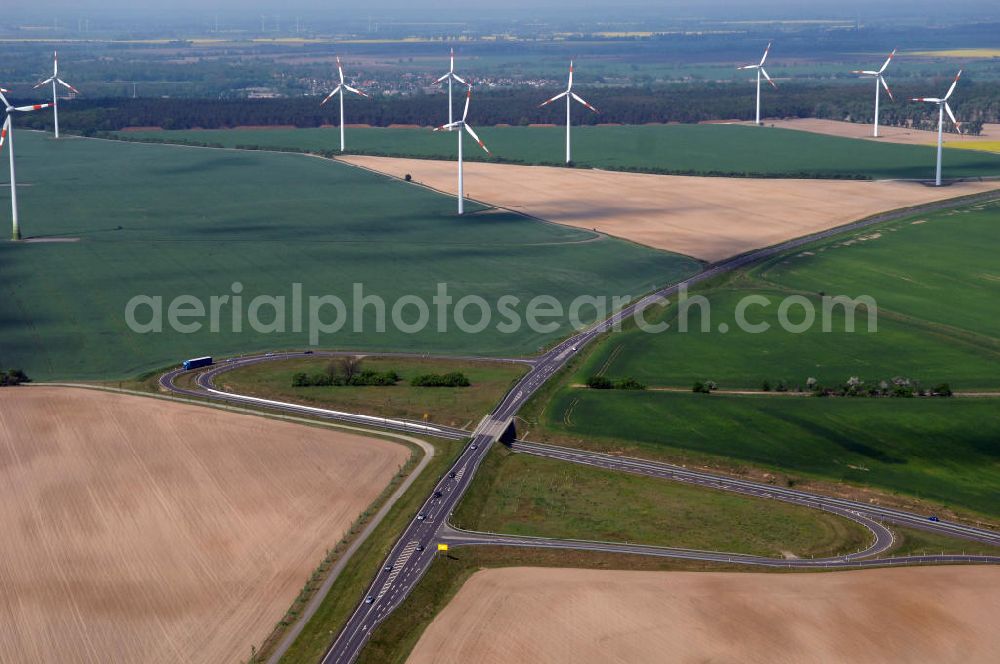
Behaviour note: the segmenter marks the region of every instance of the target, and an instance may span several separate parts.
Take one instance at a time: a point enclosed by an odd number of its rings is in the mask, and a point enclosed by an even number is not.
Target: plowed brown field
[[[968,182],[937,188],[910,182],[879,181],[793,180],[672,176],[474,162],[465,164],[466,195],[479,201],[523,212],[546,220],[575,227],[596,230],[645,245],[712,261],[844,224],[883,211],[1000,188],[998,182]],[[350,155],[340,160],[398,177],[411,173],[413,181],[453,194],[457,191],[455,162]]]
[[[521,568],[491,569],[474,574],[422,635],[407,664],[523,664],[530,661],[551,664],[643,664],[712,662],[809,663],[832,662],[873,663],[893,662],[973,664],[995,662],[1000,643],[996,622],[1000,606],[1000,569],[991,566],[886,569],[810,574],[654,572]]]
[[[408,449],[379,439],[148,398],[69,388],[23,387],[0,389],[0,621],[0,662],[166,663],[211,663],[247,661],[252,643],[258,645],[284,613],[315,566],[408,459]]]

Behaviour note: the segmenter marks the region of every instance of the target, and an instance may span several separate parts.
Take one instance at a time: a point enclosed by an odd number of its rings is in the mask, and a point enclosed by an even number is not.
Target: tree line
[[[161,127],[165,129],[214,129],[241,126],[280,126],[315,127],[340,121],[335,107],[321,107],[317,96],[247,100],[148,98],[77,99],[60,105],[60,121],[65,128],[85,133],[120,130],[129,127]],[[635,124],[675,122],[690,123],[719,120],[749,120],[753,117],[755,90],[750,83],[694,83],[659,87],[597,88],[585,90],[585,97],[600,110],[600,114],[574,108],[574,124]],[[764,90],[763,105],[765,117],[796,118],[812,117],[870,123],[874,117],[871,85],[843,84],[828,86],[790,82],[776,91]],[[469,120],[478,126],[564,123],[562,106],[539,108],[539,104],[556,90],[519,88],[475,91]],[[446,116],[446,100],[441,94],[421,94],[406,96],[380,96],[349,100],[348,122],[375,126],[406,125],[430,126],[441,124]],[[1000,87],[970,82],[962,86],[953,104],[965,131],[976,136],[984,123],[1000,123]],[[919,85],[907,84],[894,88],[896,103],[883,99],[879,121],[884,125],[934,129],[937,125],[936,106],[908,102],[908,98],[928,94],[928,83]],[[41,129],[51,127],[51,113],[38,113],[18,117],[18,125]],[[455,100],[458,113],[461,101]]]

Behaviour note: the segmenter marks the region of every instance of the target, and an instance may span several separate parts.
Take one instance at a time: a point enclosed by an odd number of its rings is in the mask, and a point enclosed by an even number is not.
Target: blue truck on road
[[[204,356],[206,357],[195,358],[184,360],[182,364],[184,370],[189,370],[211,365],[213,364],[213,360],[211,356]]]

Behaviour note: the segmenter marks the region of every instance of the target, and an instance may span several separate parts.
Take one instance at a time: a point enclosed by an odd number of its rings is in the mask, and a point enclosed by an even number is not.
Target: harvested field
[[[937,132],[880,125],[879,130],[880,135],[877,139],[871,136],[872,127],[870,123],[856,123],[814,118],[793,118],[795,119],[766,120],[764,124],[780,128],[798,130],[833,136],[851,138],[863,138],[883,142],[917,145],[937,145]],[[977,143],[988,143],[992,141],[1000,140],[1000,124],[984,124],[982,132],[979,136],[945,134],[944,141],[951,147],[966,147],[973,150]],[[752,122],[740,122],[736,124],[752,125]]]
[[[0,660],[6,662],[246,662],[252,644],[259,644],[284,613],[313,569],[363,510],[376,498],[409,454],[405,447],[356,435],[154,399],[69,388],[5,388],[0,395],[0,483],[6,496],[0,507],[0,529],[6,534],[0,547]]]
[[[465,162],[466,193],[471,198],[577,228],[592,229],[645,245],[712,261],[843,224],[879,212],[998,188],[997,182],[972,182],[937,188],[909,182],[753,179],[649,175],[591,170]],[[456,166],[454,162],[348,155],[342,161],[399,177],[410,173],[414,181],[447,192],[456,192]]]
[[[524,662],[571,663],[609,662],[634,664],[672,662],[993,662],[1000,643],[994,619],[1000,607],[1000,569],[989,567],[940,567],[936,568],[904,568],[808,574],[609,571],[536,568],[498,568],[475,573],[425,631],[408,660],[409,664],[449,663],[512,664]]]

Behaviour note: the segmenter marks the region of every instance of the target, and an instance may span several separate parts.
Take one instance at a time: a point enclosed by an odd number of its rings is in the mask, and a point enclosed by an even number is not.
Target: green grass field
[[[509,355],[532,353],[568,332],[568,324],[548,333],[498,331],[497,297],[509,294],[521,299],[521,316],[529,298],[549,294],[564,304],[580,294],[640,294],[700,269],[694,260],[502,212],[457,217],[454,199],[341,164],[302,155],[222,151],[77,139],[54,141],[45,135],[21,131],[16,135],[22,232],[33,239],[75,238],[75,242],[0,243],[0,364],[23,367],[34,379],[101,379],[125,377],[197,355],[215,355],[308,345],[308,296],[337,295],[349,304],[357,282],[365,294],[383,297],[389,309],[403,295],[414,294],[429,303],[442,282],[455,300],[475,293],[493,304],[493,321],[483,333],[464,333],[446,318],[447,331],[439,333],[435,308],[428,331],[409,334],[388,322],[384,333],[375,328],[375,308],[365,309],[360,333],[355,331],[351,310],[340,332],[319,337],[321,347]],[[231,300],[220,307],[218,334],[210,331],[209,320],[195,333],[170,332],[167,308],[176,296],[193,295],[208,309],[211,296],[232,296],[234,281],[242,285],[242,332],[233,332]],[[164,333],[137,334],[123,322],[126,303],[135,295],[162,296]],[[260,295],[285,296],[285,331],[254,332],[246,316],[251,300]],[[292,284],[303,284],[303,332],[294,331]],[[260,322],[272,322],[275,309],[265,305],[259,311]],[[0,209],[7,220],[8,190],[0,186]],[[406,310],[405,322],[417,319],[415,308]],[[147,322],[152,314],[144,307],[138,318]],[[332,321],[336,313],[330,306],[322,318]],[[474,306],[467,319],[478,320]]]
[[[597,372],[614,379],[631,376],[650,385],[690,389],[694,380],[715,380],[721,389],[760,390],[765,379],[774,386],[783,379],[792,391],[812,377],[831,387],[857,375],[869,383],[904,375],[929,388],[943,381],[960,391],[1000,391],[1000,281],[991,248],[1000,240],[1000,203],[991,203],[900,220],[817,243],[701,289],[712,307],[710,332],[700,333],[700,310],[690,309],[688,333],[679,333],[675,304],[658,314],[673,325],[666,333],[648,334],[633,328],[606,337],[563,376],[562,385],[542,392],[524,415],[537,420],[531,434],[604,449],[623,449],[681,460],[736,466],[749,464],[804,478],[841,481],[919,498],[971,514],[1000,515],[1000,412],[995,399],[857,399],[774,396],[699,395],[664,391],[614,392],[573,387]],[[820,313],[819,294],[872,295],[879,305],[878,332],[823,332],[819,322],[806,333],[793,334],[779,328],[775,310],[783,295],[806,294]],[[770,308],[754,306],[747,315],[752,323],[768,322],[772,329],[759,334],[736,330],[734,312],[738,301],[749,294],[771,298]],[[843,330],[842,316],[833,317],[833,330]],[[867,318],[861,311],[857,329],[866,330]],[[718,323],[730,324],[730,332],[720,333]]]
[[[604,168],[685,173],[804,177],[866,177],[876,179],[911,178],[932,178],[936,155],[931,147],[872,142],[777,128],[730,125],[651,125],[647,126],[598,126],[578,127],[573,129],[573,157],[579,166]],[[248,146],[314,151],[339,150],[339,132],[332,128],[315,129],[271,129],[128,132],[125,136],[161,140],[188,140],[231,147]],[[347,150],[358,153],[454,159],[457,151],[455,136],[420,129],[351,128],[347,130]],[[560,127],[482,127],[477,130],[497,159],[526,163],[563,163],[565,130]],[[944,159],[945,177],[1000,176],[1000,156],[964,150],[946,150]],[[465,158],[480,160],[490,159],[468,140]],[[551,118],[554,123],[564,122],[557,109]],[[475,124],[474,107],[469,121]]]
[[[683,485],[678,483],[514,453],[499,445],[491,451],[474,483],[454,514],[453,524],[468,529],[509,534],[636,543],[773,556],[793,554],[799,557],[833,555],[860,550],[870,541],[868,530],[840,517],[797,506]]]
[[[933,501],[954,509],[980,513],[995,518],[1000,514],[1000,410],[993,399],[902,399],[788,398],[765,396],[698,395],[689,393],[601,391],[569,388],[556,393],[543,412],[542,424],[550,437],[603,450],[623,449],[693,463],[749,464],[802,477],[842,481]],[[541,439],[548,436],[535,429],[530,438]]]
[[[631,376],[650,385],[689,388],[695,380],[714,379],[722,389],[760,389],[765,379],[775,386],[782,380],[793,390],[813,376],[823,385],[838,385],[854,375],[873,382],[898,376],[909,376],[929,388],[947,381],[955,390],[1000,390],[1000,274],[992,247],[1000,241],[1000,202],[900,220],[832,239],[770,262],[720,284],[690,293],[708,298],[709,308],[692,305],[687,308],[687,332],[681,332],[677,303],[658,314],[670,327],[662,333],[648,334],[634,328],[608,338],[589,357],[572,378],[576,384],[599,372],[613,378]],[[829,333],[822,330],[822,294],[855,297],[869,294],[878,304],[877,330],[869,331],[866,310],[857,311],[854,332],[847,332],[843,308],[834,308]],[[805,294],[816,312],[816,323],[802,334],[792,334],[781,327],[777,310],[783,298],[790,294]],[[747,296],[765,297],[770,304],[748,308],[747,321],[770,326],[766,332],[743,331],[736,323],[737,306]],[[788,317],[796,324],[803,319],[803,310],[795,306]],[[703,313],[709,331],[702,331]]]
[[[218,382],[230,390],[272,399],[285,400],[360,413],[427,420],[450,426],[474,425],[483,415],[489,413],[510,387],[527,369],[526,365],[479,362],[377,357],[363,359],[361,369],[382,372],[395,370],[403,379],[395,386],[328,386],[292,387],[292,377],[296,372],[321,373],[330,361],[324,358],[285,360],[255,364],[225,373]],[[463,388],[412,387],[408,381],[415,376],[430,373],[446,373],[458,370],[470,378],[471,386]]]

